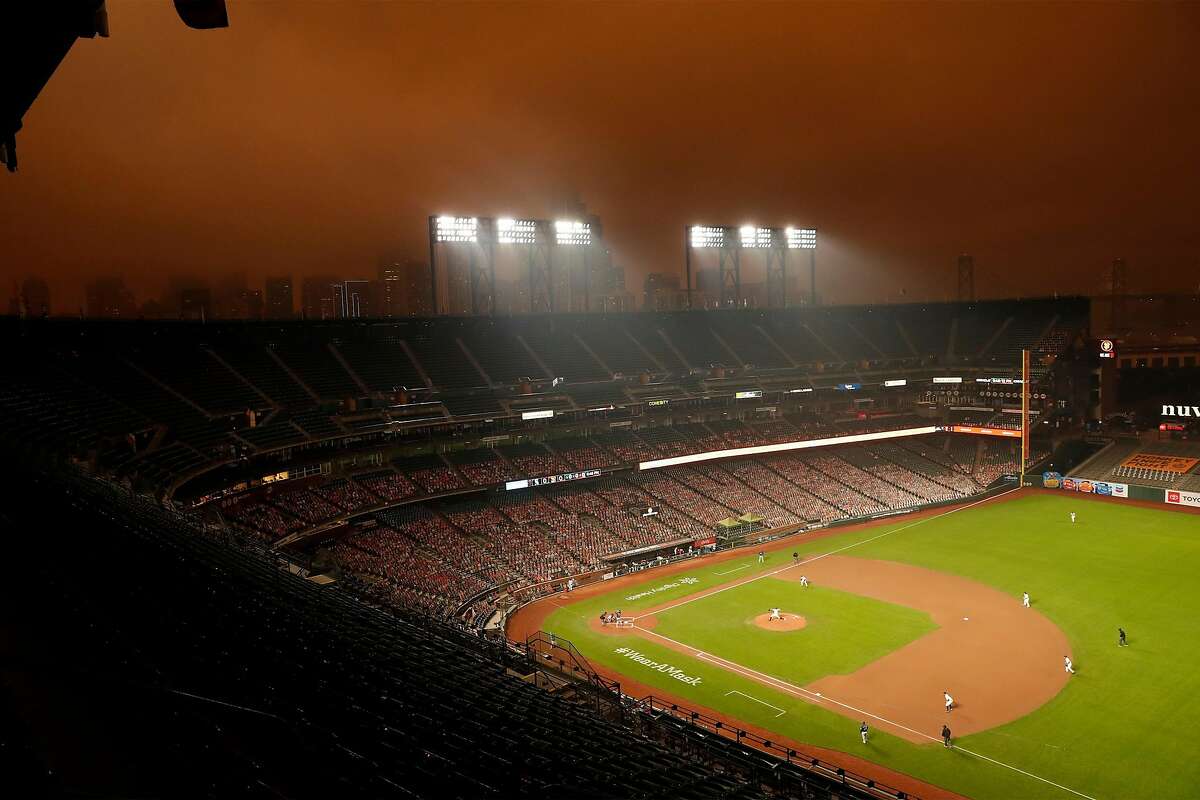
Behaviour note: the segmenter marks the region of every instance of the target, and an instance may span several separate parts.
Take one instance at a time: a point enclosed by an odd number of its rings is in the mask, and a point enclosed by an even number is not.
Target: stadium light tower
[[[796,227],[776,228],[745,224],[738,227],[695,225],[685,228],[685,261],[689,308],[692,304],[692,271],[691,262],[692,250],[716,249],[719,253],[720,301],[722,306],[741,305],[741,250],[760,250],[765,252],[767,277],[767,305],[773,307],[787,307],[787,255],[789,250],[800,249],[810,250],[810,267],[812,274],[812,291],[815,298],[815,264],[816,230]]]
[[[499,245],[525,248],[527,265],[529,296],[529,313],[541,310],[552,311],[552,262],[550,247],[552,239],[549,222],[544,220],[503,217],[495,221],[496,240]]]
[[[817,244],[817,229],[789,227],[784,231],[788,249],[809,250],[810,272],[810,305],[816,305],[817,301],[815,267],[815,255]]]
[[[720,303],[723,308],[731,300],[740,303],[740,256],[739,237],[742,233],[737,229],[723,226],[693,225],[688,230],[686,263],[689,307],[691,306],[691,297],[692,285],[690,259],[691,249],[718,249],[718,263],[720,290]]]
[[[470,286],[470,307],[473,314],[496,313],[498,304],[496,274],[496,247],[523,248],[527,256],[529,299],[529,312],[564,310],[560,297],[565,292],[567,304],[574,304],[582,293],[583,310],[590,309],[590,289],[589,252],[595,240],[592,222],[576,220],[549,220],[502,217],[430,216],[429,221],[430,265],[434,310],[438,313],[438,255],[443,254],[448,289],[453,287],[455,254],[466,259]],[[560,282],[565,281],[565,286],[555,285],[556,273],[561,265],[564,270]],[[451,297],[443,299],[448,311],[455,305]]]
[[[568,259],[565,270],[566,306],[569,311],[580,311],[577,301],[577,289],[581,289],[583,302],[581,310],[586,311],[590,308],[590,287],[589,251],[593,242],[591,225],[586,221],[561,219],[554,222],[556,254],[562,253],[564,262]],[[578,254],[578,265],[571,265],[572,254]]]
[[[466,255],[470,294],[471,313],[478,314],[495,312],[495,265],[494,258],[495,228],[492,220],[475,217],[443,215],[429,218],[430,238],[430,262],[431,288],[434,313],[438,313],[438,278],[437,263],[438,245],[442,246],[447,256],[447,281],[448,295],[452,284],[453,253],[457,251]],[[451,303],[451,297],[446,297],[447,304]]]

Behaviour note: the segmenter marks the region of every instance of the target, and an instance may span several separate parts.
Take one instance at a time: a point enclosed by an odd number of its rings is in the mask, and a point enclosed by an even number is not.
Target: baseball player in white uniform
[[[950,694],[946,691],[944,691],[944,695],[945,709],[947,713],[950,713],[954,704],[954,700]]]
[[[1070,512],[1069,516],[1070,516],[1071,523],[1075,523],[1076,519],[1076,513],[1074,512]]]
[[[1030,596],[1028,592],[1023,592],[1023,599],[1022,601],[1023,607],[1027,608],[1031,607]]]
[[[1075,674],[1075,670],[1073,668],[1073,662],[1069,656],[1064,656],[1064,668],[1066,673]]]
[[[776,620],[782,620],[781,608],[771,608],[770,615],[769,619],[773,621]]]
[[[809,582],[806,576],[802,575],[800,579],[800,583],[802,587],[809,587]]]

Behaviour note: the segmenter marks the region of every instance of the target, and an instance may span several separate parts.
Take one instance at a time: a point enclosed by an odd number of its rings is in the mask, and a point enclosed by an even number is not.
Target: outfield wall
[[[1200,493],[1168,488],[1131,484],[1097,481],[1069,476],[1061,476],[1056,473],[1026,474],[1023,486],[1052,489],[1119,499],[1124,498],[1186,508],[1200,508]],[[1121,491],[1116,491],[1114,487],[1121,487]]]

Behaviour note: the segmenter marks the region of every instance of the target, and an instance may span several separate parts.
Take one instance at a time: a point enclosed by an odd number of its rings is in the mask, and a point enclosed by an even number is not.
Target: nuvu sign
[[[1171,405],[1163,404],[1162,409],[1161,416],[1182,417],[1193,417],[1200,418],[1200,405]]]

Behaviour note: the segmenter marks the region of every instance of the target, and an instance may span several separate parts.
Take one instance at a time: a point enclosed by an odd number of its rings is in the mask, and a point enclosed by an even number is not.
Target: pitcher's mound
[[[771,620],[769,612],[755,616],[754,621],[755,625],[766,630],[779,631],[793,631],[806,628],[806,621],[803,616],[787,612],[782,612],[782,619],[776,620]]]

